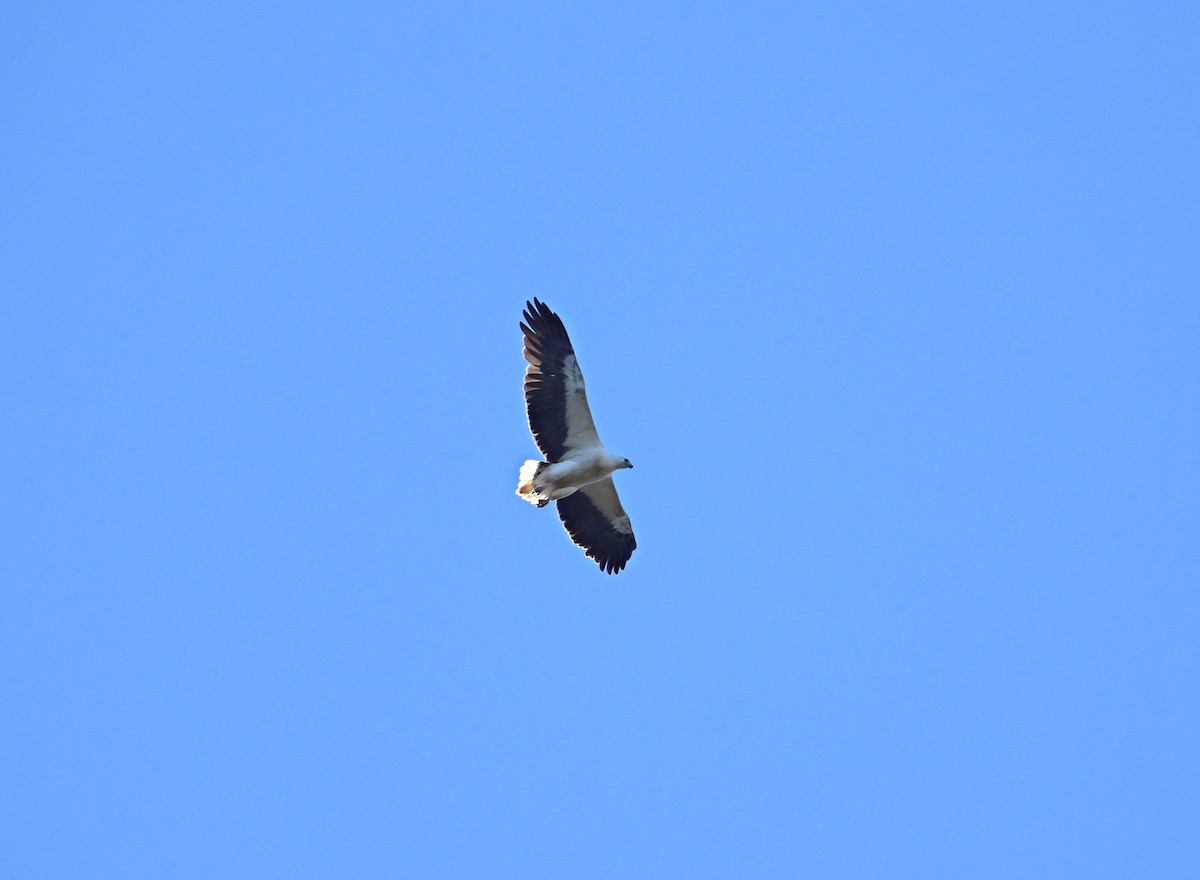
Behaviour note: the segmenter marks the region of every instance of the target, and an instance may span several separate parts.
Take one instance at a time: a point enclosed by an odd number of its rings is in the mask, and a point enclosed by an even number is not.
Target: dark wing
[[[595,560],[606,573],[613,574],[623,569],[637,545],[629,519],[622,507],[611,478],[606,478],[557,501],[558,514],[573,541],[586,550],[586,555]]]
[[[524,391],[529,425],[537,446],[549,462],[557,462],[574,449],[598,445],[599,441],[587,401],[583,378],[571,343],[561,319],[546,306],[535,298],[523,313],[526,322],[520,325],[524,335],[523,355],[528,362],[524,384]]]

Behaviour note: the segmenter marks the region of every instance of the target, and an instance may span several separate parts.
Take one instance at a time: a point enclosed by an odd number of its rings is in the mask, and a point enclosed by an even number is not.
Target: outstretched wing
[[[573,541],[586,550],[586,555],[595,560],[606,573],[613,574],[623,569],[637,546],[629,518],[623,510],[611,477],[598,482],[587,485],[571,495],[557,501],[558,514]]]
[[[529,425],[537,446],[549,462],[556,462],[575,449],[599,445],[599,440],[588,405],[583,378],[571,343],[561,319],[535,297],[523,313],[525,322],[520,325],[524,335],[523,355],[528,362],[524,384],[524,391]]]

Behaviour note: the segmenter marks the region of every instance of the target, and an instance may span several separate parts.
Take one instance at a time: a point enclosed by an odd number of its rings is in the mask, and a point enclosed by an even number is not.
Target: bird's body
[[[546,461],[527,460],[520,469],[517,494],[539,508],[557,501],[559,516],[573,540],[609,574],[622,570],[637,544],[628,518],[619,501],[611,476],[618,469],[633,468],[629,460],[609,453],[600,441],[591,416],[581,371],[561,319],[535,298],[524,311],[524,356],[528,363],[524,387],[529,426]]]
[[[558,462],[553,463],[530,460],[522,467],[517,493],[526,499],[540,507],[568,496],[585,486],[601,481],[617,470],[628,466],[625,459],[610,454],[602,447],[590,447]]]

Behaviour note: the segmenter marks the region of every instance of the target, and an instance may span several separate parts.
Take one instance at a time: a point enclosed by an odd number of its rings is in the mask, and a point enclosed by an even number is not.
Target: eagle
[[[545,460],[526,460],[520,469],[516,494],[539,508],[556,501],[558,515],[572,540],[609,575],[623,570],[637,545],[629,518],[621,505],[611,475],[614,471],[634,467],[628,459],[611,454],[600,442],[587,401],[584,379],[571,343],[561,318],[535,297],[523,312],[523,355],[528,364],[523,382],[529,428]]]

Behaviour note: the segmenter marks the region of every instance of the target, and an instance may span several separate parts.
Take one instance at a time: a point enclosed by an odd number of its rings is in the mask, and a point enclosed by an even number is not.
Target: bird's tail
[[[544,507],[551,499],[535,487],[536,479],[548,465],[548,462],[532,460],[526,460],[519,471],[519,480],[516,492],[522,498],[538,507]]]

